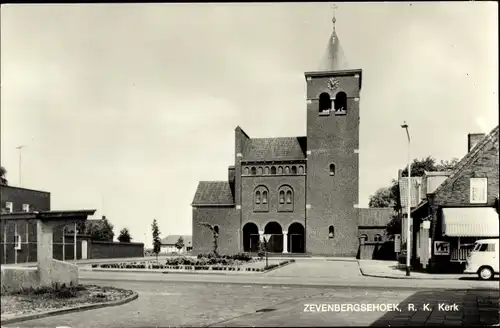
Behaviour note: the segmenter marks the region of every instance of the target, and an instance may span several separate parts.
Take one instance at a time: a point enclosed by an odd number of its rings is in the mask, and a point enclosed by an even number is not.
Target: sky
[[[332,29],[332,12],[330,3],[259,3],[185,4],[114,4],[2,5],[1,10],[1,163],[7,170],[8,184],[51,192],[53,210],[97,209],[95,219],[105,214],[114,226],[116,236],[123,227],[129,228],[134,241],[151,243],[151,222],[157,219],[163,237],[172,234],[191,234],[192,200],[199,180],[226,180],[228,166],[234,164],[234,130],[239,124],[250,137],[306,136],[305,72],[317,70]],[[367,206],[370,195],[396,178],[398,169],[406,166],[408,146],[405,132],[400,126],[405,120],[409,125],[412,141],[412,157],[422,158],[430,155],[440,160],[463,157],[467,150],[467,133],[489,133],[498,123],[498,10],[496,2],[337,3],[336,31],[351,68],[363,70],[360,134],[360,206]],[[19,152],[15,147],[25,145],[22,150],[20,182]]]

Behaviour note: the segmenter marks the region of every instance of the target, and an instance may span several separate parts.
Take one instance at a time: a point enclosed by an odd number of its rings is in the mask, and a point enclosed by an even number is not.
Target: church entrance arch
[[[259,245],[259,230],[256,224],[249,222],[244,225],[243,230],[243,248],[244,252],[258,252]]]
[[[268,252],[275,253],[282,253],[283,251],[283,233],[281,225],[277,222],[272,221],[274,222],[270,222],[265,226],[264,233],[264,234],[268,234],[272,235],[268,242],[267,245]]]
[[[305,251],[304,242],[305,230],[304,226],[300,223],[296,222],[296,223],[291,224],[288,229],[288,249],[289,253],[304,253]]]

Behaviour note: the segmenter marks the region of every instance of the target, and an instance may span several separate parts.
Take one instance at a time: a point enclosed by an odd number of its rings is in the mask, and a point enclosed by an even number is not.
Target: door
[[[87,252],[88,248],[87,244],[87,240],[82,240],[81,251],[81,259],[87,259]]]

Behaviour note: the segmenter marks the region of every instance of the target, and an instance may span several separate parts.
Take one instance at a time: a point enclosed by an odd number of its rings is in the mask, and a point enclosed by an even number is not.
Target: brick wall
[[[128,243],[112,242],[96,241],[92,241],[92,242],[89,248],[90,258],[94,259],[117,258],[140,257],[144,256],[144,243]]]
[[[51,206],[50,201],[50,192],[39,191],[21,188],[10,186],[0,185],[0,189],[1,209],[6,208],[6,202],[13,202],[13,211],[18,212],[22,211],[23,204],[30,204],[30,211],[49,211]]]
[[[356,256],[358,248],[358,210],[354,206],[358,204],[359,162],[359,155],[355,152],[359,147],[359,99],[361,71],[325,73],[315,73],[308,77],[307,88],[307,124],[308,152],[307,189],[307,199],[306,203],[312,206],[307,210],[306,223],[306,251],[311,254],[341,256]],[[337,91],[344,91],[347,95],[347,116],[337,116],[333,113],[327,116],[320,115],[318,110],[320,93],[327,92],[333,100]],[[333,92],[327,87],[329,78],[336,78],[339,82],[339,88]],[[335,239],[328,238],[330,224],[334,226],[335,232]],[[335,176],[331,176],[329,167],[331,163],[335,164]]]
[[[210,224],[219,226],[219,242],[218,251],[222,254],[233,254],[239,252],[240,227],[239,214],[240,211],[235,209],[234,207],[199,207],[197,208],[193,208],[193,222],[192,227],[193,253],[207,253],[212,251],[213,240],[212,233],[209,229],[200,225],[200,223],[205,222]]]
[[[249,222],[255,223],[263,232],[266,225],[270,222],[277,222],[281,225],[282,231],[288,231],[288,227],[295,222],[299,222],[305,229],[305,175],[286,175],[282,176],[248,176],[242,177],[242,227]],[[279,195],[278,191],[279,187],[284,185],[290,186],[293,191],[293,210],[289,212],[283,212],[279,211]],[[257,186],[264,186],[269,190],[268,199],[268,212],[254,212],[254,191]]]

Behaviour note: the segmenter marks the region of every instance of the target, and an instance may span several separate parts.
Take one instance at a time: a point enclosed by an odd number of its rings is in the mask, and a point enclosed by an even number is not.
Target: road
[[[211,326],[297,326],[375,326],[400,325],[404,323],[438,325],[444,322],[470,325],[477,324],[490,324],[498,322],[498,290],[434,290],[418,291],[408,288],[394,288],[386,286],[372,287],[335,287],[327,288],[234,284],[199,283],[156,281],[138,281],[86,280],[85,284],[96,284],[131,289],[139,293],[138,299],[124,305],[74,313],[19,323],[6,327],[106,327],[110,328],[188,326],[202,327]],[[348,303],[369,304],[397,304],[400,310],[384,311],[356,312],[351,309],[341,312],[310,312],[324,304],[329,304],[333,307]],[[459,312],[439,311],[437,303],[458,304]],[[413,304],[418,311],[409,310],[409,304]],[[428,303],[430,311],[424,311],[423,306]],[[482,309],[478,305],[479,297],[483,301]]]

